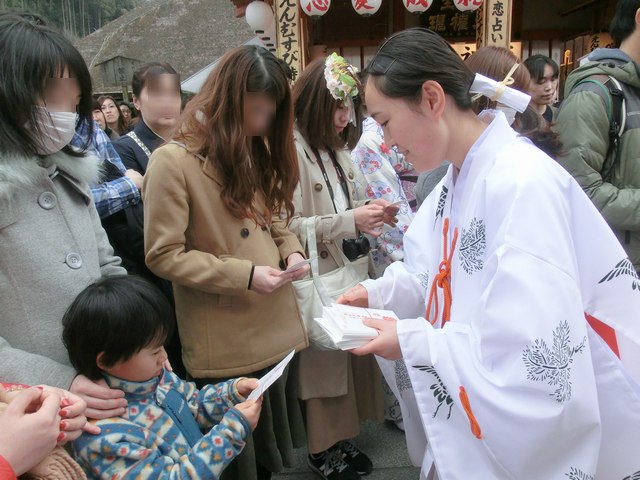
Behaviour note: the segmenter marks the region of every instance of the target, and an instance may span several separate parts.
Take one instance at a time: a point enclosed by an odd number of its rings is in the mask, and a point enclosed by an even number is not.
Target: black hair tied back
[[[367,68],[367,72],[377,89],[387,96],[394,98],[403,98],[417,103],[421,97],[422,85],[427,81],[434,81],[440,84],[446,94],[452,97],[459,108],[466,110],[471,109],[471,96],[469,92],[475,76],[449,44],[440,36],[431,30],[423,28],[412,28],[395,34],[385,41]]]

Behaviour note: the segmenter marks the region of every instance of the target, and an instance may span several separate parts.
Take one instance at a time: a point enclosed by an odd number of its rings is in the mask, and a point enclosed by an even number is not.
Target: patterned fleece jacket
[[[104,376],[111,388],[123,390],[128,403],[127,410],[123,416],[94,422],[102,429],[99,435],[84,434],[73,443],[78,460],[85,470],[89,478],[114,480],[119,479],[191,479],[195,480],[218,479],[225,468],[243,449],[246,437],[251,434],[251,428],[242,414],[232,406],[245,400],[238,392],[234,380],[207,386],[198,391],[193,383],[185,382],[172,373],[165,370],[162,375],[149,381],[140,383],[125,381],[114,377]],[[172,388],[183,396],[200,429],[207,432],[192,448],[174,420],[162,407],[166,394]]]

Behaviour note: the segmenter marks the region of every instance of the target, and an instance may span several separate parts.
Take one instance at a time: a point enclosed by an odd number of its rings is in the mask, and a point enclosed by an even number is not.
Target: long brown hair
[[[504,48],[492,46],[487,46],[479,49],[472,55],[465,60],[465,64],[475,73],[479,73],[497,81],[502,81],[516,62],[521,64],[512,74],[514,82],[510,87],[527,93],[531,78],[528,70],[525,65],[520,63],[518,57],[510,51]],[[540,149],[555,159],[562,154],[562,145],[559,136],[530,105],[524,112],[516,114],[513,129],[530,140]],[[472,108],[477,114],[486,108],[495,109],[497,103],[484,96],[475,101]]]
[[[114,104],[116,108],[118,117],[117,121],[117,125],[116,132],[121,135],[124,135],[128,130],[123,116],[119,108],[118,103],[113,96],[106,95],[99,96],[97,100],[102,110],[102,104],[107,100],[111,100]]]
[[[179,123],[175,139],[185,144],[190,152],[202,156],[216,168],[222,187],[221,197],[225,205],[236,218],[252,218],[257,223],[270,222],[274,215],[286,212],[287,219],[294,215],[292,198],[299,179],[299,173],[292,133],[293,125],[292,101],[287,76],[281,62],[265,48],[247,45],[231,50],[222,57],[206,81],[201,90],[187,105]],[[247,137],[243,131],[245,94],[252,92],[268,93],[277,103],[275,116],[265,137]],[[267,211],[263,211],[254,202],[256,193],[263,194]]]
[[[301,74],[293,88],[294,112],[297,128],[310,147],[317,150],[342,150],[346,146],[351,149],[355,147],[360,136],[362,119],[361,107],[362,101],[360,95],[353,99],[356,116],[356,127],[350,123],[340,134],[335,130],[334,121],[334,115],[341,102],[333,97],[328,89],[324,75],[325,63],[325,58],[318,58],[309,64]]]

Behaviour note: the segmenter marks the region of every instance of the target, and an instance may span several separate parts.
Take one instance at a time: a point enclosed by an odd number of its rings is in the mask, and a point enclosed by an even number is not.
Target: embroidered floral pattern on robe
[[[547,381],[550,386],[556,386],[555,391],[552,395],[560,404],[571,399],[571,365],[576,354],[583,352],[586,342],[586,336],[577,347],[571,347],[570,330],[568,322],[562,321],[553,333],[553,344],[550,349],[544,339],[536,339],[533,344],[526,347],[523,353],[523,360],[528,372],[527,379],[535,381]]]

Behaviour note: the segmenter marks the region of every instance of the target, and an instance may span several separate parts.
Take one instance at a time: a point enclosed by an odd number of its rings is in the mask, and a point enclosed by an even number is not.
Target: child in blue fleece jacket
[[[225,468],[242,450],[246,440],[258,422],[262,400],[245,402],[245,398],[258,385],[255,379],[241,378],[207,386],[198,391],[193,383],[185,382],[164,367],[167,357],[163,347],[164,341],[171,336],[174,326],[173,312],[165,297],[152,285],[143,279],[131,276],[105,278],[85,289],[72,304],[63,319],[63,337],[71,362],[78,372],[94,380],[104,378],[111,388],[123,390],[128,403],[125,415],[95,422],[102,430],[98,435],[85,433],[73,443],[78,460],[90,479],[218,479]]]

